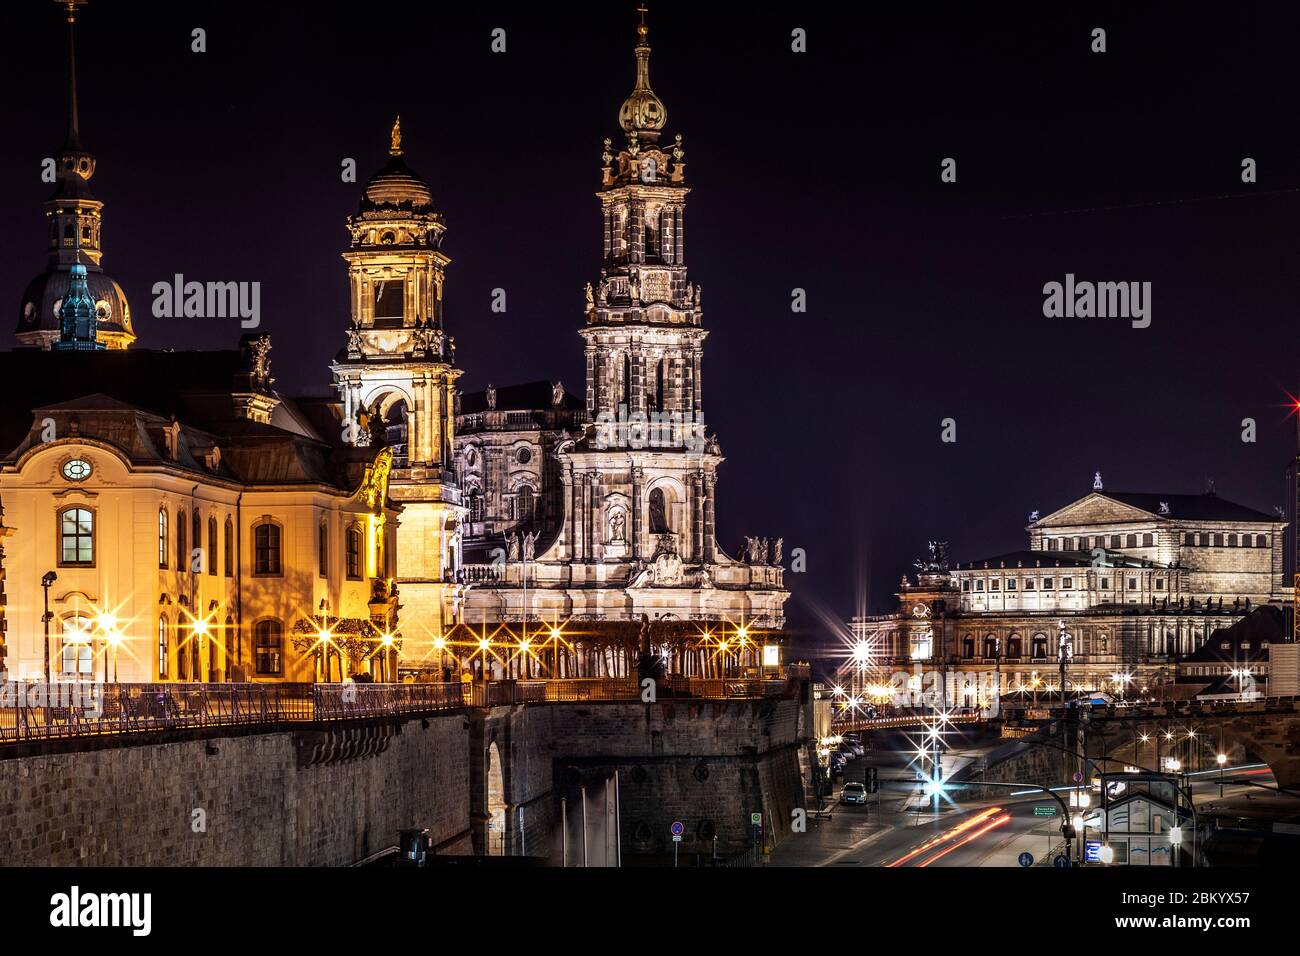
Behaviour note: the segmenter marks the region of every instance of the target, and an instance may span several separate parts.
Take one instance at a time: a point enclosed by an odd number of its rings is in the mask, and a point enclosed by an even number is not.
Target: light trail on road
[[[917,847],[895,860],[887,864],[887,867],[895,867],[903,865],[917,856],[937,846],[962,834],[973,827],[977,826],[995,816],[1004,812],[1002,807],[993,807],[984,810]]]
[[[991,820],[978,830],[968,834],[960,840],[946,847],[941,851],[918,864],[918,868],[924,868],[956,849],[965,845],[996,828],[1004,825],[1012,819],[1011,814],[1004,812]]]

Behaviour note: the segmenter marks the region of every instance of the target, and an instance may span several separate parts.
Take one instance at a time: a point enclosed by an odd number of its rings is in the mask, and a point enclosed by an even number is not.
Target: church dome
[[[385,166],[370,179],[365,188],[363,203],[372,206],[399,206],[408,202],[412,207],[430,207],[433,202],[430,189],[419,174],[409,168],[399,155],[393,155]]]
[[[57,340],[61,329],[60,310],[71,284],[71,271],[54,268],[31,280],[22,297],[17,332],[18,341],[31,345]],[[95,304],[98,338],[111,346],[128,343],[135,338],[128,301],[121,287],[113,278],[92,268],[86,272],[86,285]]]

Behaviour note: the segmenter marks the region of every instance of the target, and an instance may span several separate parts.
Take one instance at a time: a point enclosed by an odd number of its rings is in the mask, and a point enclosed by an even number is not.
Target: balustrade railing
[[[140,684],[60,683],[49,685],[13,681],[0,686],[0,742],[261,724],[327,722],[435,712],[465,708],[553,702],[641,701],[646,691],[636,678],[576,678],[555,680],[376,684],[355,682],[324,684],[292,683],[163,683]],[[667,677],[656,682],[654,698],[738,699],[774,697],[791,693],[792,684],[789,680]]]

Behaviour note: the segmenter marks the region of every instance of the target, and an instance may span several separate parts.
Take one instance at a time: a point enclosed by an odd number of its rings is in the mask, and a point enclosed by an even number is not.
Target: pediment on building
[[[1151,512],[1113,499],[1100,492],[1094,492],[1038,520],[1030,527],[1041,529],[1136,522],[1147,522],[1160,516]]]

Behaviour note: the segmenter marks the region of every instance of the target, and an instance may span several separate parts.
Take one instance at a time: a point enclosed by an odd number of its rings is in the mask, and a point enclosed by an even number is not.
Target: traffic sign
[[[1077,783],[1082,782],[1083,778],[1082,772],[1076,771],[1073,775],[1073,780]]]
[[[679,840],[684,831],[684,825],[679,821],[674,821],[671,825],[670,829],[673,836]]]
[[[677,835],[673,835],[673,842],[678,843],[682,842],[683,837],[679,834],[675,834]]]
[[[1036,805],[1034,808],[1034,816],[1039,817],[1054,817],[1057,813],[1057,808],[1054,806],[1050,806]]]
[[[1034,864],[1034,859],[1031,853],[1027,852],[1022,852],[1018,857],[1018,862],[1021,867],[1030,867]]]
[[[1071,867],[1071,862],[1069,858],[1062,854],[1055,857],[1053,861],[1053,866],[1057,868],[1067,868]]]
[[[751,825],[761,826],[762,822],[762,812],[753,812],[751,815]]]
[[[1085,846],[1085,862],[1095,863],[1101,861],[1101,843],[1098,841],[1086,841]]]

